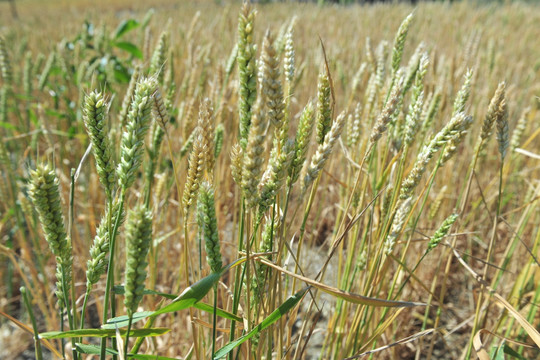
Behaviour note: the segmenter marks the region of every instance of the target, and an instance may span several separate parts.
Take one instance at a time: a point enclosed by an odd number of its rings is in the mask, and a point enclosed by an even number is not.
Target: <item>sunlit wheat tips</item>
[[[319,145],[311,160],[311,164],[307,167],[302,186],[302,193],[305,193],[310,185],[312,184],[323,168],[341,134],[345,121],[345,113],[341,113],[334,122],[329,132],[325,138],[324,143]]]
[[[215,205],[214,191],[211,184],[204,182],[200,187],[197,210],[197,221],[201,235],[204,240],[208,263],[212,272],[216,273],[220,272],[223,265],[222,260],[216,214]]]
[[[465,107],[470,95],[472,79],[473,77],[473,69],[468,69],[466,75],[465,73],[464,82],[455,99],[454,103],[452,116],[465,111]]]
[[[56,259],[57,267],[58,290],[57,295],[60,301],[64,300],[63,295],[68,289],[63,289],[64,282],[68,285],[71,281],[72,253],[72,249],[70,241],[67,237],[61,205],[58,179],[53,168],[48,164],[44,165],[39,165],[36,170],[32,171],[28,190],[38,215],[45,238],[52,252]]]
[[[406,38],[409,30],[410,24],[413,18],[413,12],[404,19],[399,28],[394,41],[392,53],[392,68],[393,76],[399,68],[401,61],[403,53]]]
[[[152,108],[152,94],[154,93],[156,85],[155,80],[148,78],[140,80],[136,87],[133,100],[130,107],[126,129],[122,135],[121,145],[120,160],[117,169],[117,173],[119,185],[124,191],[132,185],[136,178],[136,173],[142,161],[144,138],[149,126],[150,115]]]
[[[396,213],[394,217],[390,231],[385,241],[384,246],[384,252],[388,255],[392,253],[394,249],[397,239],[401,233],[405,224],[407,218],[411,210],[412,204],[412,198],[410,197],[398,203],[400,204]]]
[[[412,95],[411,102],[409,106],[409,110],[406,116],[405,123],[406,128],[404,140],[406,144],[410,146],[412,143],[418,130],[421,112],[423,108],[424,97],[423,84],[423,79],[427,71],[429,60],[426,54],[423,54],[420,60],[417,72],[416,73],[415,82]]]
[[[463,138],[466,134],[472,123],[472,117],[469,116],[463,124],[462,129],[449,139],[445,146],[443,155],[441,160],[441,164],[443,164],[450,160],[456,152],[459,145],[462,142]]]
[[[96,163],[96,169],[100,180],[105,190],[108,197],[110,197],[114,189],[115,175],[114,166],[111,154],[111,146],[109,142],[106,120],[108,109],[108,105],[102,93],[94,91],[85,96],[83,108],[83,118],[92,146],[94,156]]]
[[[473,117],[468,116],[463,113],[457,113],[443,129],[438,132],[428,145],[424,146],[422,150],[418,156],[413,168],[401,184],[400,199],[404,200],[410,197],[413,191],[419,183],[426,170],[427,165],[437,151],[438,151],[452,139],[457,136],[458,136],[469,127]]]
[[[383,133],[387,130],[387,126],[396,110],[398,104],[400,100],[402,89],[403,84],[403,80],[401,77],[397,82],[393,89],[389,99],[384,108],[376,120],[375,125],[370,136],[370,143],[375,143],[381,138]]]
[[[498,115],[500,117],[499,111],[501,102],[503,101],[505,92],[505,82],[500,82],[491,100],[486,114],[483,122],[481,131],[480,136],[480,146],[479,151],[481,151],[487,146],[487,141],[491,135],[494,123],[496,123]]]
[[[144,285],[147,274],[146,269],[147,265],[146,259],[152,238],[152,214],[143,206],[138,206],[129,212],[125,230],[126,234],[126,258],[125,281],[125,295],[124,304],[129,315],[135,312],[142,298],[144,289]]]
[[[349,129],[347,136],[347,144],[351,147],[357,146],[360,140],[362,124],[361,125],[362,115],[362,106],[361,102],[358,102],[355,107],[355,109],[351,119],[350,123],[348,122]]]
[[[293,21],[289,27],[285,36],[284,63],[284,70],[287,89],[286,97],[289,98],[292,96],[293,89],[293,85],[295,73],[295,55],[293,35],[294,23],[294,18]]]
[[[238,102],[240,117],[239,121],[240,127],[240,143],[244,149],[247,144],[247,140],[252,117],[252,107],[254,106],[257,95],[256,52],[256,48],[253,37],[254,21],[256,13],[248,3],[244,3],[239,16],[238,33],[238,53],[237,60],[239,68],[239,98]]]

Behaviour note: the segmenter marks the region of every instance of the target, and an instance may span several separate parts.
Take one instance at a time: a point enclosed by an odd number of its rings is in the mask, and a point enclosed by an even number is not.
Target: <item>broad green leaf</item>
[[[120,83],[129,83],[130,79],[130,75],[128,74],[126,69],[122,67],[115,67],[114,70],[114,76],[116,81]]]
[[[67,116],[64,113],[50,109],[45,109],[45,113],[47,116],[60,118],[64,118]]]
[[[130,42],[115,42],[114,45],[116,47],[126,51],[135,57],[140,58],[138,59],[143,59],[143,54],[141,50],[134,44]]]
[[[142,320],[147,317],[154,317],[161,314],[173,312],[186,309],[194,305],[199,301],[210,291],[220,278],[223,272],[219,273],[213,273],[202,279],[186,289],[168,305],[161,309],[154,312],[142,312],[134,314],[134,317],[132,323]],[[128,316],[121,316],[116,318],[110,319],[101,327],[104,329],[114,329],[117,327],[124,327],[128,325]]]
[[[231,351],[252,337],[256,335],[273,324],[281,318],[285,314],[299,303],[308,289],[307,287],[298,292],[294,295],[290,297],[258,325],[248,333],[241,337],[236,340],[229,343],[217,351],[214,356],[214,360],[220,359],[222,357],[226,355]]]
[[[491,358],[494,360],[505,360],[504,351],[504,346],[505,344],[503,340],[503,343],[498,347],[494,348],[495,351]]]
[[[136,28],[140,25],[139,22],[133,19],[127,19],[129,20],[125,20],[121,23],[119,25],[115,31],[115,33],[114,38],[117,39],[124,35],[126,33]]]
[[[230,320],[240,322],[244,321],[243,320],[242,318],[224,310],[217,308],[216,313],[217,316]],[[212,314],[214,310],[213,306],[205,303],[199,302],[198,302],[193,305],[193,307],[205,312]]]
[[[8,130],[16,130],[17,128],[13,125],[11,123],[5,122],[0,122],[0,127],[1,127]]]
[[[518,353],[512,348],[507,344],[505,342],[504,347],[504,353],[512,357],[513,358],[520,360],[527,360],[527,359]]]
[[[168,299],[173,300],[177,297],[176,295],[160,292],[149,289],[144,289],[143,291],[143,295],[155,295],[167,298]],[[125,289],[123,285],[115,285],[113,288],[114,293],[118,295],[124,295],[125,291]]]
[[[241,322],[242,318],[235,315],[222,309],[218,308],[216,312],[217,316],[231,320]],[[148,289],[143,290],[143,295],[155,295],[164,297],[172,300],[176,298],[176,295],[160,292]],[[197,302],[192,306],[202,311],[213,314],[213,306],[205,303]],[[114,293],[120,295],[124,295],[124,286],[120,285],[116,285],[113,289]],[[143,312],[149,314],[144,317],[150,316],[151,312]],[[142,313],[134,313],[134,319],[137,314],[144,314]],[[127,321],[127,317],[126,318],[121,321]],[[118,317],[113,319],[118,319],[122,317]],[[104,326],[103,328],[109,328]],[[112,319],[107,322],[109,323]]]
[[[121,316],[109,319],[106,324],[102,325],[101,329],[108,329],[113,330],[117,328],[128,327],[129,317],[126,315]],[[154,313],[151,311],[146,311],[142,312],[137,312],[133,314],[133,318],[132,322],[133,324],[146,318],[152,315]]]
[[[40,339],[58,339],[62,338],[85,337],[116,337],[116,329],[78,329],[76,330],[47,332],[39,334]],[[149,337],[162,335],[169,332],[171,329],[163,328],[149,328],[147,329],[134,329],[130,331],[130,337]],[[120,330],[121,335],[125,335],[126,331],[124,328]]]
[[[217,283],[221,276],[223,272],[221,273],[213,273],[200,280],[183,291],[181,295],[176,298],[172,303],[153,313],[152,317],[153,316],[166,313],[173,312],[181,310],[188,308],[192,306],[203,298]]]
[[[96,345],[93,345],[76,343],[76,350],[80,353],[92,355],[100,355],[101,351],[100,347]],[[135,359],[148,360],[178,360],[178,359],[167,357],[155,355],[132,354],[128,354],[127,357]],[[113,349],[107,348],[105,353],[108,355],[118,355],[117,351]]]

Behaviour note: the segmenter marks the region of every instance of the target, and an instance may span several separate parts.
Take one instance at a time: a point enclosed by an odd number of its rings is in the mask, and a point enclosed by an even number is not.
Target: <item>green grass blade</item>
[[[130,318],[126,315],[121,316],[109,319],[106,324],[102,325],[101,329],[113,329],[120,328],[128,326],[129,319]],[[133,314],[132,324],[142,320],[152,315],[154,311],[145,311],[143,312],[138,312]]]
[[[200,280],[191,286],[184,290],[181,295],[176,298],[172,303],[159,310],[154,312],[151,316],[155,316],[166,313],[173,312],[189,308],[202,299],[213,287],[217,283],[220,278],[222,274],[220,273],[213,273]]]
[[[244,320],[242,318],[222,309],[217,308],[217,316],[230,320],[240,322]],[[143,295],[155,295],[167,298],[172,300],[176,299],[176,295],[160,292],[148,289],[143,290]],[[118,327],[127,326],[128,316],[120,316],[122,317],[117,317],[108,321],[107,325],[106,325],[101,328],[115,328],[113,327],[108,327],[108,324],[113,324],[112,320],[116,320],[115,321]],[[200,302],[198,302],[193,305],[193,307],[208,313],[213,314],[213,307],[212,305]],[[134,314],[134,322],[136,318],[138,321],[151,315],[153,312],[140,312]],[[124,286],[120,285],[116,285],[113,289],[114,293],[120,295],[124,295]],[[125,321],[126,325],[119,325]],[[136,317],[139,313],[139,317]],[[142,318],[138,318],[141,316],[143,316]]]
[[[128,19],[120,23],[115,31],[114,38],[117,39],[121,37],[128,32],[136,28],[140,25],[138,21],[133,19]]]
[[[57,331],[47,332],[39,334],[40,339],[59,339],[63,338],[86,337],[116,337],[116,329],[75,329],[77,330],[61,331]],[[164,328],[150,328],[146,329],[136,329],[130,331],[130,337],[150,337],[162,335],[170,332],[170,329]],[[126,331],[125,329],[120,330],[121,335],[125,335]]]
[[[294,295],[290,297],[258,325],[248,333],[241,337],[236,340],[229,343],[217,351],[214,356],[214,360],[221,358],[226,355],[231,351],[252,337],[256,335],[273,324],[281,318],[285,314],[299,303],[308,289],[307,287],[298,292]]]
[[[139,59],[143,59],[143,54],[141,50],[134,44],[129,42],[116,42],[115,41],[114,46],[120,49],[124,50],[135,57]]]
[[[100,355],[100,347],[95,345],[84,344],[76,343],[76,349],[79,353],[93,355]],[[130,358],[144,360],[178,360],[178,359],[162,356],[155,355],[133,354],[127,354],[127,357]],[[106,354],[111,356],[118,355],[118,351],[108,348],[106,350]]]

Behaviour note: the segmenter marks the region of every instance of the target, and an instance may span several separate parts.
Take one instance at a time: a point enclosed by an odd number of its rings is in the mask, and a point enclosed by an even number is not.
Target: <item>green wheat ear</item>
[[[156,88],[156,83],[154,79],[150,78],[145,78],[137,84],[134,95],[128,115],[128,120],[126,129],[122,136],[120,161],[117,169],[117,173],[119,185],[124,191],[132,185],[135,180],[137,171],[142,161],[144,137],[149,127],[149,123],[152,107],[152,97]]]
[[[111,156],[111,148],[109,142],[106,123],[107,111],[107,104],[102,93],[95,91],[85,97],[83,109],[83,118],[92,146],[93,153],[96,161],[96,167],[100,181],[104,187],[108,197],[110,197],[113,191],[115,179],[114,165]]]
[[[214,191],[209,183],[205,182],[200,186],[197,210],[197,221],[203,240],[204,238],[207,256],[207,260],[213,273],[218,273],[222,268],[223,264],[220,250],[220,246],[215,207]]]
[[[108,262],[108,256],[110,248],[108,225],[108,210],[102,218],[98,227],[97,228],[95,237],[92,245],[90,249],[90,258],[87,262],[87,269],[86,273],[87,279],[87,292],[90,292],[93,286],[98,282],[100,277],[105,273]],[[122,210],[119,225],[123,224],[125,217],[125,212],[120,207],[118,203],[114,204],[112,219],[116,219],[118,215],[118,211]]]
[[[137,206],[135,209],[129,212],[126,227],[126,259],[125,282],[125,295],[124,304],[129,315],[135,312],[143,296],[144,284],[147,274],[146,268],[148,264],[146,260],[152,237],[152,219],[151,212],[147,210],[144,206]]]
[[[71,244],[67,237],[61,206],[58,179],[52,166],[48,164],[46,165],[39,165],[36,170],[32,171],[28,190],[38,214],[39,218],[45,238],[52,252],[56,259],[57,267],[56,277],[58,281],[57,285],[58,289],[57,293],[58,299],[62,302],[66,301],[64,294],[68,293],[69,289],[64,289],[64,284],[68,285],[71,281],[72,259],[72,249]]]
[[[256,61],[256,46],[253,38],[254,22],[256,11],[252,10],[249,4],[245,3],[239,15],[238,32],[238,49],[237,60],[239,68],[239,111],[240,117],[239,121],[240,127],[240,141],[242,148],[246,147],[248,139],[249,130],[251,123],[253,107],[257,96]]]

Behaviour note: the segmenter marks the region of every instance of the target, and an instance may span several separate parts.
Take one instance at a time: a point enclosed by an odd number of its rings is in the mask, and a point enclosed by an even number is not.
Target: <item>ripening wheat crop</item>
[[[284,3],[256,4],[220,1],[177,2],[170,0],[133,4],[125,0],[64,2],[16,1],[19,20],[0,9],[0,272],[0,358],[5,359],[259,359],[531,359],[540,356],[540,261],[540,49],[537,45],[540,8],[533,4],[420,3],[416,8],[404,4],[348,6]]]

